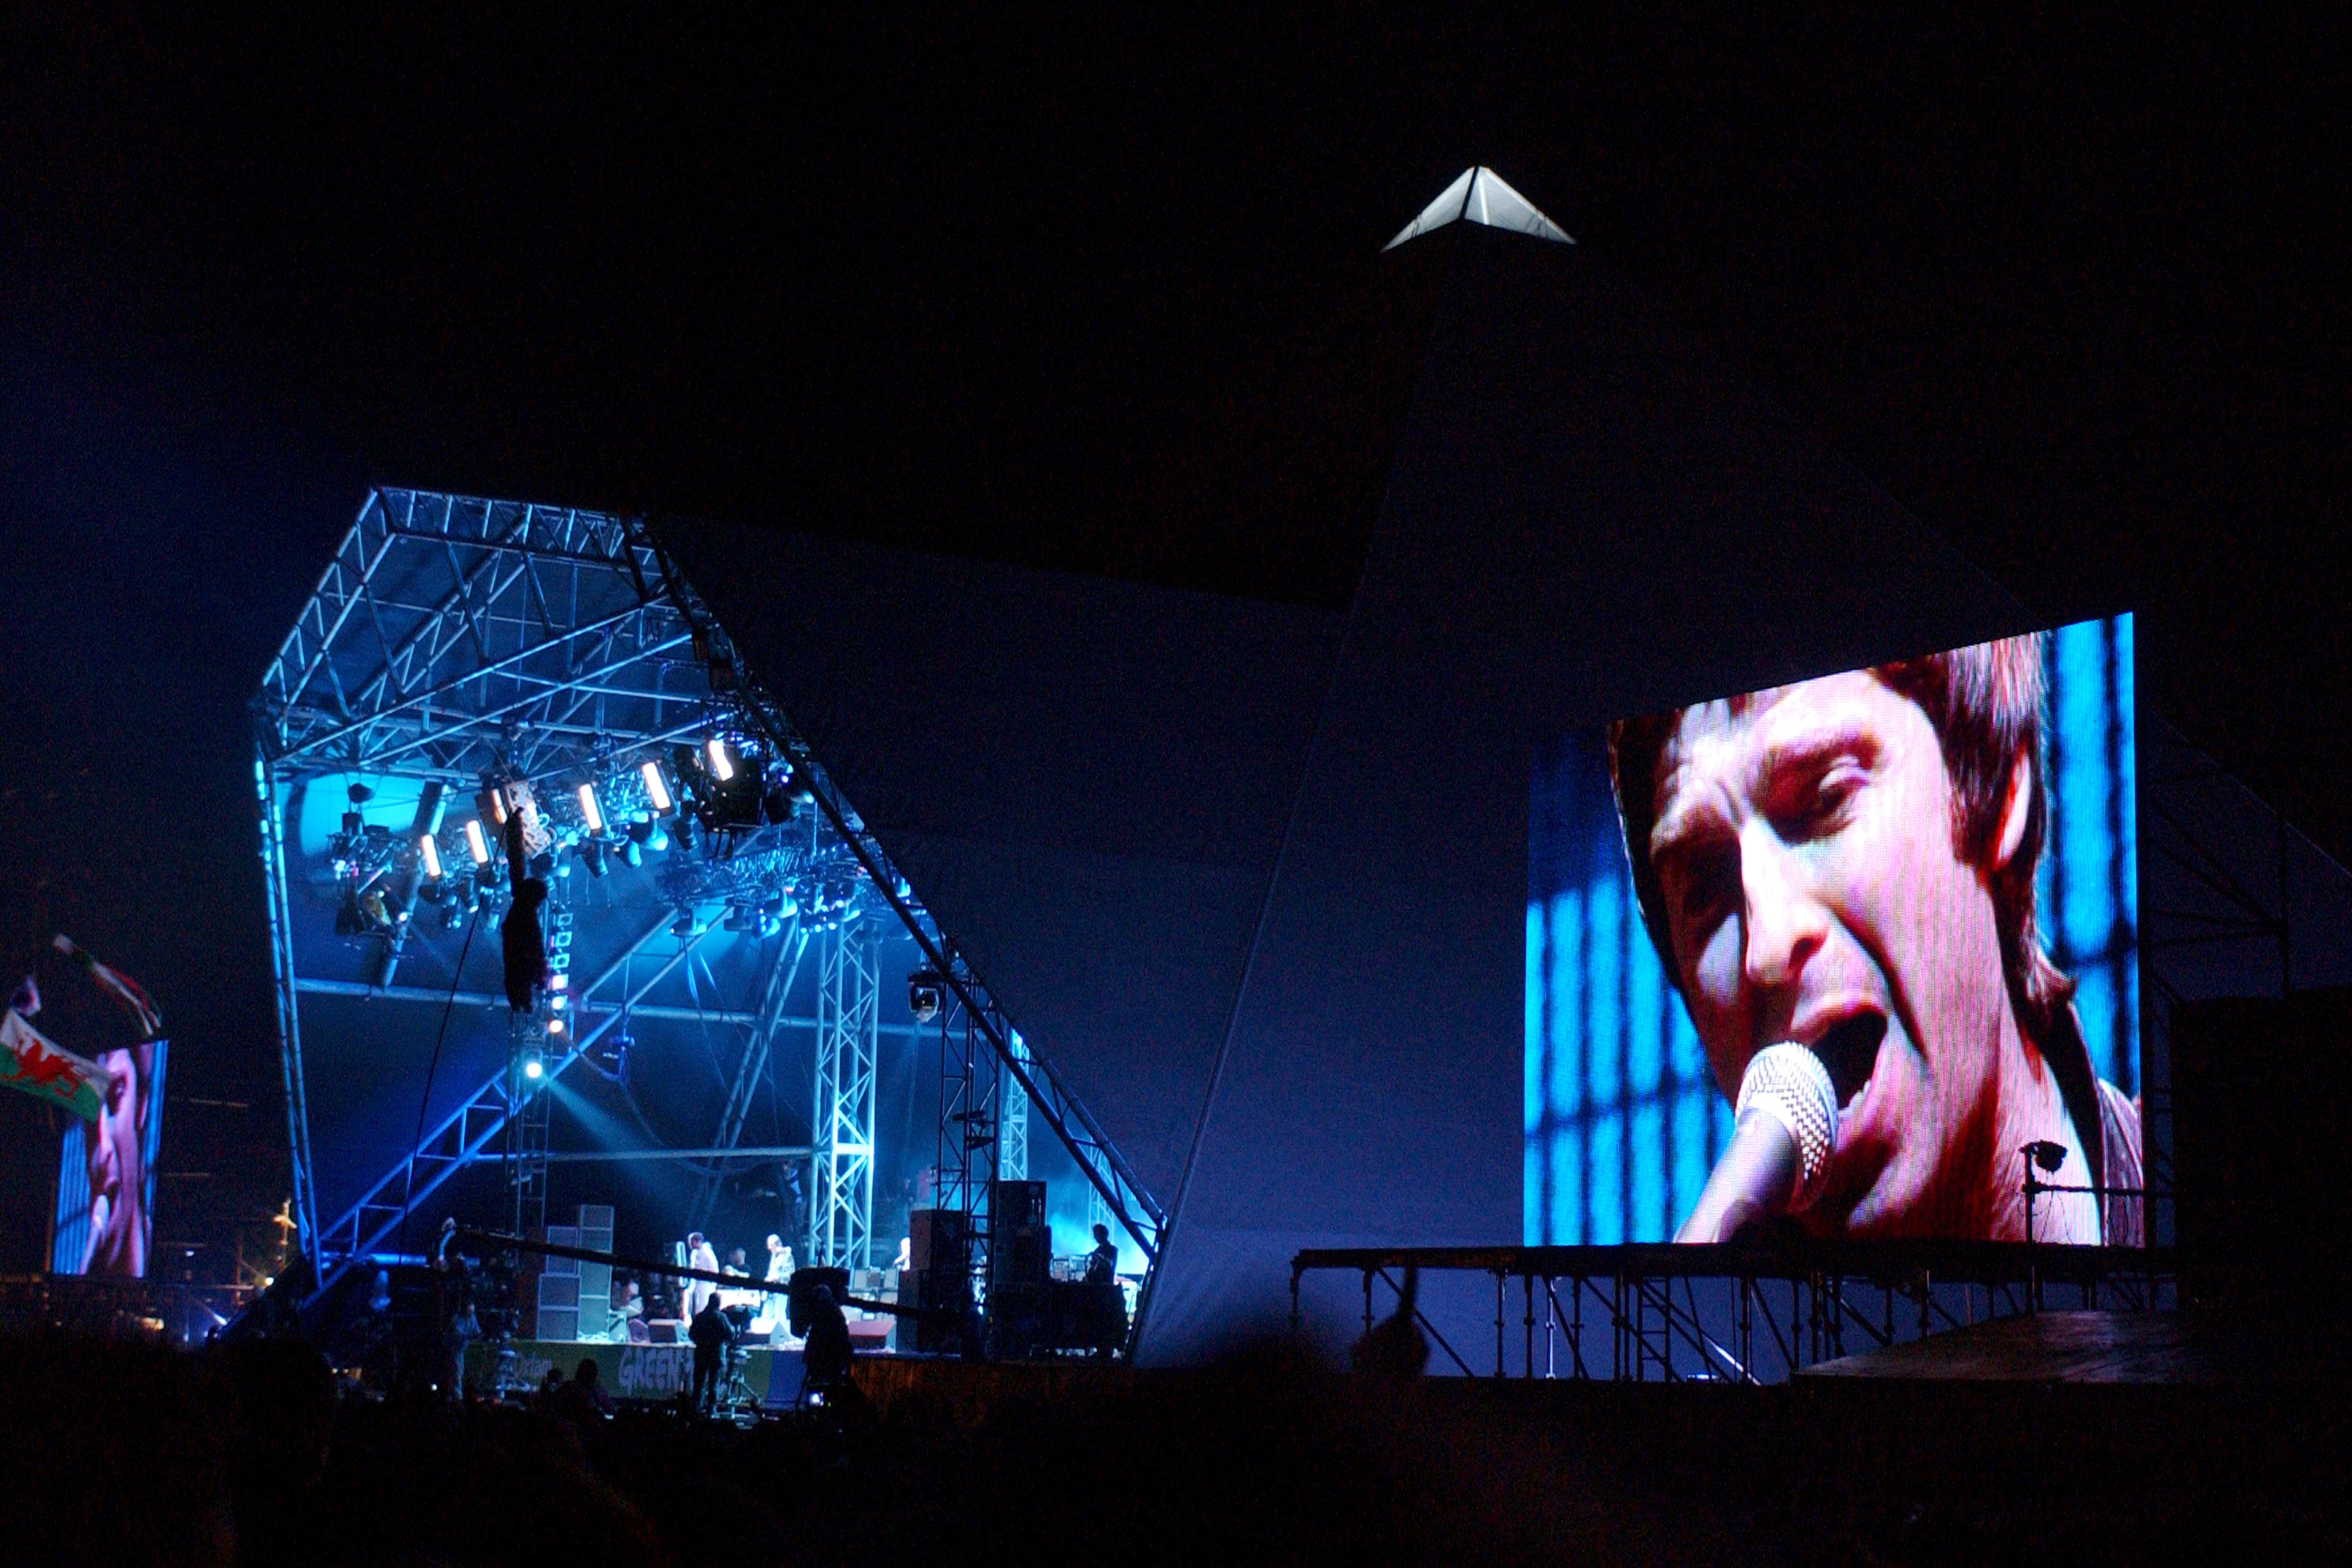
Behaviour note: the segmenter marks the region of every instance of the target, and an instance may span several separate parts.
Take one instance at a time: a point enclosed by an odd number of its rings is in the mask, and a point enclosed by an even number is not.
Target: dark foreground
[[[2131,1563],[2347,1559],[2350,1447],[2341,1381],[2166,1386],[1948,1385],[1841,1379],[1774,1389],[1365,1381],[1328,1374],[1279,1347],[1247,1348],[1199,1373],[1044,1376],[944,1364],[869,1378],[873,1396],[841,1427],[788,1420],[741,1431],[648,1409],[583,1424],[525,1409],[338,1400],[324,1366],[299,1345],[264,1343],[202,1359],[105,1342],[20,1338],[0,1343],[0,1554],[16,1563],[727,1564],[772,1563],[1387,1562]]]

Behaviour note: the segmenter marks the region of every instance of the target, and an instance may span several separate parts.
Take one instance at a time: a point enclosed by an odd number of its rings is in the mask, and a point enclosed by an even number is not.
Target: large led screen
[[[2139,1244],[2140,1178],[2132,619],[2125,615],[1717,700],[1549,740],[1534,757],[1525,981],[1524,1236],[1530,1245],[1723,1239],[1746,1222],[1796,1227],[1810,1234],[2025,1240]],[[1744,1092],[1783,1129],[1762,1139],[1735,1110]],[[2023,1193],[2031,1145],[2039,1184],[2104,1191]]]

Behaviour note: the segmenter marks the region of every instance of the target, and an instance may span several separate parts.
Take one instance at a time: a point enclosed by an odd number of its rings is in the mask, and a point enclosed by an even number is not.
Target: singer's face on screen
[[[1894,1234],[1967,1234],[1977,1226],[1993,1162],[1998,1072],[2017,1055],[2017,1030],[2005,984],[1993,900],[1982,872],[1958,854],[1952,795],[1936,731],[1920,707],[1862,671],[1685,710],[1660,760],[1652,852],[1685,995],[1719,1085],[1735,1094],[1753,1054],[1784,1039],[1812,1045],[1830,1070],[1843,1108],[1827,1191],[1806,1218],[1818,1228]]]
[[[106,1073],[101,1113],[87,1132],[88,1175],[91,1195],[91,1228],[85,1272],[96,1275],[143,1278],[147,1239],[143,1210],[144,1181],[142,1138],[142,1085],[130,1050],[108,1051],[98,1061]]]

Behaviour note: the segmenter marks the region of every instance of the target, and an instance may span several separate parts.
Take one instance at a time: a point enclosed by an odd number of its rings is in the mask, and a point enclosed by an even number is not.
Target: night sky
[[[621,30],[485,25],[462,13],[236,26],[112,11],[15,27],[0,55],[0,543],[10,591],[0,665],[10,742],[0,756],[0,966],[21,967],[59,929],[145,982],[175,1037],[163,1228],[213,1249],[283,1196],[283,1145],[244,701],[371,482],[726,518],[1336,607],[1347,601],[1370,523],[1359,452],[1267,440],[1301,406],[1344,402],[1382,317],[1379,246],[1465,164],[1483,162],[1801,416],[1922,518],[2049,618],[2140,609],[2146,699],[2339,855],[2352,850],[2347,700],[2347,164],[2335,120],[2343,44],[2283,18],[2200,18],[2149,5],[2096,23],[2018,8],[1931,23],[1853,5],[1745,25],[1653,7],[1526,23],[1454,7],[1429,25],[1375,23],[1339,9],[1293,19],[1129,21],[1102,7],[1011,27],[991,16],[807,29],[804,8],[735,7]],[[37,1267],[55,1138],[39,1106],[0,1096],[0,1270]]]

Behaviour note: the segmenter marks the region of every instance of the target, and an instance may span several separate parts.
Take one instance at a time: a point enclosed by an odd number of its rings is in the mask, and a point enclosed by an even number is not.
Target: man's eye
[[[1715,851],[1691,854],[1683,863],[1678,901],[1683,925],[1694,931],[1710,927],[1729,913],[1740,891],[1736,851]]]
[[[1790,821],[1782,825],[1791,836],[1815,837],[1843,827],[1850,802],[1867,779],[1862,769],[1850,764],[1842,764],[1825,770],[1804,794]]]

